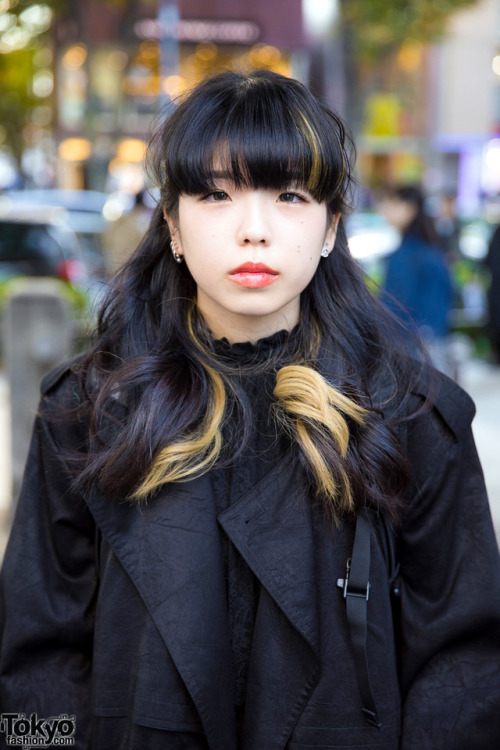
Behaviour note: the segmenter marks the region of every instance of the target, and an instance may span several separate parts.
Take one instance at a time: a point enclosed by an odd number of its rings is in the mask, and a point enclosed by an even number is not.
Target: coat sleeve
[[[3,564],[0,582],[0,707],[2,713],[23,713],[28,717],[33,713],[44,719],[65,714],[76,718],[76,747],[88,748],[90,688],[94,609],[97,580],[94,551],[95,533],[94,523],[82,498],[71,490],[71,478],[60,456],[60,450],[44,420],[37,417],[35,424],[17,511]],[[6,738],[0,734],[0,745]]]
[[[401,678],[403,697],[403,719],[402,750],[463,750],[474,747],[494,750],[500,741],[500,563],[483,477],[471,429],[474,408],[471,399],[457,386],[449,381],[432,412],[417,419],[409,431],[409,454],[414,471],[414,492],[403,526],[401,541]]]

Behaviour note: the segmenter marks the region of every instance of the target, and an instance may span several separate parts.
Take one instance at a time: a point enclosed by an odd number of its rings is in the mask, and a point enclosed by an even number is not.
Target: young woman
[[[162,196],[146,237],[112,285],[91,351],[49,375],[42,384],[43,396],[2,578],[1,712],[43,718],[75,717],[77,747],[95,750],[377,748],[381,750],[495,748],[500,734],[500,583],[497,548],[470,426],[474,408],[457,385],[407,357],[396,319],[372,296],[349,253],[342,222],[351,187],[350,144],[342,122],[296,81],[259,70],[248,75],[224,73],[202,83],[183,100],[155,137],[152,164]],[[390,590],[395,560],[400,565],[399,598]]]

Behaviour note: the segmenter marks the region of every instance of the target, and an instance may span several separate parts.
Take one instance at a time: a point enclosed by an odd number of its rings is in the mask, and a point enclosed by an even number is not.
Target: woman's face
[[[219,179],[216,184],[216,189],[206,195],[180,197],[177,218],[166,215],[176,252],[182,255],[197,286],[197,304],[215,337],[227,337],[231,343],[248,340],[255,341],[280,329],[290,330],[299,321],[300,295],[312,278],[320,262],[330,262],[320,256],[325,244],[331,252],[335,239],[338,217],[333,220],[328,216],[326,206],[318,203],[304,190],[292,187],[286,190],[236,188],[229,179]]]

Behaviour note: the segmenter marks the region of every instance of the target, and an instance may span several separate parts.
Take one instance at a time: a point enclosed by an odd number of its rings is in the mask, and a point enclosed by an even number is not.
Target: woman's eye
[[[213,191],[205,196],[204,195],[204,200],[215,202],[222,202],[227,200],[230,198],[226,192],[219,190]]]
[[[289,203],[297,203],[306,201],[304,197],[296,193],[287,191],[281,194],[278,199],[280,202]]]

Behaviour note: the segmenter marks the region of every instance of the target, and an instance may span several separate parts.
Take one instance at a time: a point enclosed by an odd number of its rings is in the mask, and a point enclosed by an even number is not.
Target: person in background
[[[447,374],[452,374],[452,366],[448,353],[449,320],[453,297],[453,287],[449,268],[431,219],[424,210],[424,195],[418,186],[396,186],[385,190],[380,203],[380,210],[390,224],[401,233],[401,243],[394,253],[388,257],[384,286],[386,304],[401,318],[407,327],[409,336],[416,326],[434,366]]]
[[[498,226],[494,232],[490,242],[487,255],[484,262],[490,274],[490,283],[488,291],[488,311],[489,317],[487,327],[488,336],[490,341],[491,349],[491,358],[493,363],[500,364],[500,226]]]
[[[141,241],[148,228],[152,212],[145,202],[145,190],[141,190],[135,195],[133,208],[109,225],[103,237],[103,246],[107,273],[111,278],[118,270],[130,257]]]
[[[460,225],[456,210],[456,196],[449,192],[445,192],[441,197],[439,205],[439,211],[435,221],[435,227],[438,237],[439,244],[442,248],[448,261],[450,262],[459,257]]]

